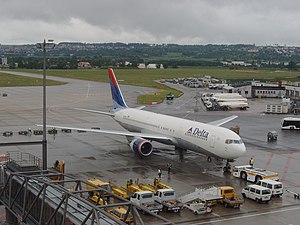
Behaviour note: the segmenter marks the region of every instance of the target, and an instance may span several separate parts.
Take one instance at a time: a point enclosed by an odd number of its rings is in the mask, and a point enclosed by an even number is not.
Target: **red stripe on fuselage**
[[[110,68],[108,69],[110,80],[116,88],[118,88],[118,84],[115,76],[112,68]]]

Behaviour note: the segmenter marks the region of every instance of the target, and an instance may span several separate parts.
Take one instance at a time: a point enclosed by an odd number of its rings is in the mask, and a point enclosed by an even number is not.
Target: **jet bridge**
[[[20,172],[16,172],[9,169],[10,165],[3,164],[1,167],[3,183],[0,192],[0,200],[6,208],[8,223],[15,224],[21,223],[24,224],[44,224],[48,225],[65,224],[84,224],[91,225],[95,224],[104,225],[126,224],[110,214],[107,210],[118,207],[123,207],[127,209],[127,214],[132,213],[134,220],[133,224],[140,225],[145,224],[142,217],[138,212],[143,211],[155,217],[156,224],[167,225],[173,223],[164,218],[149,211],[138,207],[129,201],[118,196],[104,189],[94,186],[94,189],[85,189],[87,182],[80,180],[68,175],[47,170],[43,170]],[[91,191],[96,191],[102,198],[109,196],[109,204],[99,206],[87,200],[87,197]],[[5,163],[13,161],[9,160]],[[61,179],[56,179],[58,177]]]

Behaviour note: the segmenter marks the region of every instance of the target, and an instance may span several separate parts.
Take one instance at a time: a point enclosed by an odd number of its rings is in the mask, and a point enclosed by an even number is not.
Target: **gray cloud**
[[[159,43],[199,44],[216,43],[255,43],[260,45],[269,44],[277,44],[300,45],[300,35],[298,31],[300,26],[300,2],[296,0],[283,1],[279,0],[266,0],[262,1],[256,0],[230,0],[226,1],[216,0],[154,0],[150,1],[142,0],[89,0],[83,1],[65,0],[61,1],[55,0],[50,1],[40,0],[0,0],[0,43],[5,44],[18,43],[34,43],[47,38],[53,39],[57,42],[66,41],[97,42],[136,42]]]

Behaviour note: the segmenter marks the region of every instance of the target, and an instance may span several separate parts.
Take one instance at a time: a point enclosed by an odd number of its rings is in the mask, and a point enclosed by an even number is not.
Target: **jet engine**
[[[139,139],[134,139],[130,144],[132,151],[144,157],[145,157],[149,156],[152,152],[153,150],[152,145],[149,141],[142,138],[137,138]]]

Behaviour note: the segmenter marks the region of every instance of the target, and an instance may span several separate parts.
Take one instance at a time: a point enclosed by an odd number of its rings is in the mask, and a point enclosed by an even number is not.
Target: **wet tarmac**
[[[69,134],[60,132],[56,135],[47,135],[48,143],[48,167],[52,166],[55,160],[64,160],[66,164],[66,172],[82,179],[94,177],[124,185],[127,179],[140,180],[151,183],[157,175],[158,168],[162,169],[162,181],[175,189],[178,196],[191,192],[197,187],[207,187],[221,185],[229,185],[235,187],[238,194],[248,183],[222,172],[223,163],[215,160],[211,163],[207,162],[206,157],[189,151],[184,153],[184,158],[171,146],[154,143],[154,152],[149,158],[142,158],[135,156],[128,146],[126,138],[117,136],[105,135],[90,133],[79,133],[75,131]],[[203,122],[208,122],[237,114],[238,118],[224,125],[229,128],[237,124],[241,127],[240,134],[246,145],[247,149],[246,155],[236,160],[232,165],[241,165],[248,164],[249,159],[253,157],[255,161],[255,166],[277,172],[285,188],[300,193],[300,148],[300,131],[281,131],[280,126],[280,120],[288,115],[268,115],[263,113],[266,104],[279,102],[278,99],[261,99],[249,100],[250,109],[246,111],[222,111],[208,112],[200,101],[196,100],[195,96],[211,90],[186,88],[180,85],[173,86],[184,91],[184,95],[172,102],[165,102],[159,105],[147,106],[144,110],[152,111]],[[112,105],[109,84],[60,78],[51,79],[69,82],[66,85],[47,87],[47,124],[72,126],[85,128],[98,127],[105,129],[123,130],[111,117],[73,110],[75,107],[109,111]],[[213,208],[213,213],[205,215],[195,215],[186,209],[179,214],[161,213],[161,215],[179,224],[239,224],[243,223],[252,224],[298,224],[299,218],[300,200],[294,199],[292,195],[285,192],[282,198],[276,198],[267,204],[259,204],[247,199],[241,209],[229,209],[219,205]],[[0,142],[30,141],[41,140],[42,136],[26,136],[18,135],[18,131],[30,129],[41,129],[34,124],[42,124],[42,87],[19,87],[17,88],[0,88],[1,93],[5,92],[9,96],[0,98],[0,109],[1,133],[5,131],[13,131],[14,135],[10,137],[0,136]],[[153,91],[149,88],[125,86],[120,84],[128,106],[136,107],[136,96]],[[41,146],[19,146],[17,147],[1,147],[0,153],[17,150],[30,153],[41,158]],[[275,130],[279,133],[277,142],[268,143],[266,134],[270,130]],[[167,174],[167,163],[172,163],[173,167],[170,175]],[[146,224],[156,224],[149,217]],[[32,77],[40,77],[32,73]]]

